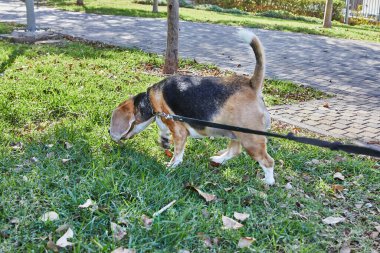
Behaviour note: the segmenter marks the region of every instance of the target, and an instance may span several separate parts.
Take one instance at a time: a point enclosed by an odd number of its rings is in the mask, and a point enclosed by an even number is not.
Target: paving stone
[[[380,129],[372,128],[374,127],[366,127],[368,128],[364,128],[363,131],[370,132],[376,134],[380,132]]]
[[[365,132],[363,130],[352,127],[350,127],[344,130],[347,132],[357,133],[355,134],[360,133]]]

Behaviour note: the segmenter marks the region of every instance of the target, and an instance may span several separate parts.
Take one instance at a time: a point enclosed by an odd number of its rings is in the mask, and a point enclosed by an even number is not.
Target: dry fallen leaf
[[[335,217],[332,216],[328,217],[322,220],[323,222],[324,223],[330,225],[334,225],[341,222],[345,221],[345,218],[341,217]]]
[[[249,218],[250,215],[246,213],[242,213],[234,212],[234,218],[241,221],[245,221],[248,217]]]
[[[350,246],[348,242],[344,242],[346,243],[343,243],[342,247],[340,248],[339,253],[350,253],[351,251],[351,250]]]
[[[173,157],[173,154],[170,150],[166,149],[165,148],[165,152],[166,156],[170,158]]]
[[[338,179],[343,181],[345,178],[342,174],[343,173],[337,172],[333,175],[334,180],[335,179]]]
[[[379,233],[380,231],[380,225],[376,225],[378,226],[375,226],[375,228]]]
[[[249,247],[252,243],[256,241],[256,239],[252,237],[243,237],[242,239],[241,237],[238,243],[238,248],[244,248]]]
[[[19,224],[20,222],[19,218],[15,218],[17,217],[13,218],[10,220],[10,224],[16,225],[14,224]]]
[[[137,251],[134,249],[126,249],[122,247],[120,247],[116,249],[111,252],[112,253],[134,253]]]
[[[145,228],[148,229],[150,229],[152,225],[153,221],[154,220],[150,218],[144,214],[145,215],[142,215],[141,219],[143,223]]]
[[[68,231],[66,230],[70,228],[70,225],[68,224],[64,224],[60,226],[55,230],[55,232],[60,233],[64,231]]]
[[[111,230],[113,234],[113,238],[118,241],[119,241],[126,235],[126,231],[125,228],[124,228],[120,226],[115,223],[111,222]]]
[[[52,158],[54,156],[54,152],[50,152],[46,154],[47,159],[48,158]]]
[[[60,247],[64,248],[65,247],[73,245],[73,243],[69,242],[68,239],[73,238],[74,233],[71,228],[69,228],[64,235],[60,238],[58,240],[56,243],[57,246]]]
[[[80,208],[87,208],[93,205],[94,205],[94,203],[91,199],[87,199],[85,203],[81,205],[77,206]]]
[[[69,149],[73,147],[73,145],[68,142],[65,142],[64,145],[66,149]]]
[[[375,231],[371,233],[370,236],[371,239],[375,239],[379,236],[379,232],[377,231]]]
[[[59,215],[56,212],[52,211],[50,212],[48,212],[44,214],[41,216],[41,220],[45,222],[48,221],[52,221],[57,220],[59,219]]]
[[[181,249],[177,251],[179,252],[177,253],[190,253],[190,251],[188,250]]]
[[[206,193],[195,187],[190,185],[190,186],[187,187],[193,189],[198,192],[199,195],[203,197],[206,201],[207,202],[208,202],[212,201],[216,199],[216,195]]]
[[[49,240],[46,247],[54,252],[58,252],[59,251],[58,247],[52,240],[52,235],[50,232],[49,236]]]
[[[210,237],[205,235],[203,234],[205,233],[199,233],[197,234],[198,236],[203,242],[205,246],[206,247],[211,248],[212,246],[212,242]]]
[[[61,160],[63,164],[65,164],[69,162],[70,161],[72,160],[70,159],[63,159]]]
[[[238,229],[244,226],[240,223],[226,216],[222,216],[223,225],[223,229]]]
[[[289,182],[285,185],[285,189],[289,190],[293,188],[290,182]]]
[[[333,183],[332,188],[334,191],[335,192],[342,192],[344,189],[345,188],[341,185],[334,184]]]

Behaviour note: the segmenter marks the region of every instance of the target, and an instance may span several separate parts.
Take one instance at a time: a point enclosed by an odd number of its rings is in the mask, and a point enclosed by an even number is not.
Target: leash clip
[[[157,115],[165,118],[165,119],[172,120],[173,118],[173,116],[169,114],[167,114],[163,112],[159,112],[158,114],[157,112]]]

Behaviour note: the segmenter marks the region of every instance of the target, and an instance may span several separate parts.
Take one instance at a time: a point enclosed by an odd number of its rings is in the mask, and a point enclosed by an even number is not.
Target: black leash
[[[331,150],[340,150],[348,153],[352,153],[366,155],[376,157],[380,157],[380,151],[366,147],[364,147],[353,145],[343,144],[340,142],[330,142],[312,138],[295,136],[293,133],[288,133],[287,135],[283,135],[269,132],[261,131],[245,128],[227,125],[196,119],[187,117],[169,114],[160,112],[155,114],[155,115],[163,117],[167,119],[171,119],[175,121],[184,122],[190,124],[195,124],[215,128],[246,133],[278,138],[290,140],[301,143],[327,148]]]

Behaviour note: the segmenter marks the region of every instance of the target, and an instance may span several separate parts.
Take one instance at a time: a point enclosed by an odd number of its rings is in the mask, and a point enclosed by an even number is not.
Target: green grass
[[[380,26],[370,26],[366,25],[350,26],[336,22],[333,23],[333,28],[329,29],[322,28],[322,20],[311,22],[312,19],[306,21],[298,20],[287,20],[253,15],[249,15],[222,13],[210,11],[187,8],[180,8],[180,19],[189,21],[204,22],[220,24],[244,26],[248,27],[257,28],[312,34],[340,38],[380,42]],[[62,9],[74,11],[82,11],[91,13],[145,17],[166,18],[166,6],[159,6],[159,13],[151,13],[152,6],[133,3],[131,0],[116,0],[112,1],[102,0],[85,0],[85,7],[76,6],[74,0],[47,0],[49,5]]]
[[[164,164],[168,159],[156,143],[158,129],[153,125],[121,147],[111,141],[107,132],[112,109],[131,94],[143,91],[151,84],[162,78],[146,71],[162,66],[162,58],[137,51],[112,48],[100,48],[73,42],[56,45],[21,45],[0,41],[0,62],[3,74],[0,78],[0,200],[0,252],[44,252],[50,232],[55,242],[62,234],[54,232],[61,224],[69,224],[74,231],[73,252],[109,252],[119,246],[136,249],[140,252],[175,252],[181,248],[197,252],[208,251],[198,233],[219,239],[219,244],[212,247],[211,252],[234,252],[240,236],[252,236],[257,240],[247,252],[317,252],[336,251],[344,240],[350,241],[357,251],[368,252],[376,246],[369,235],[378,219],[379,189],[379,164],[364,157],[351,156],[309,146],[273,139],[269,141],[269,152],[276,160],[276,186],[267,188],[256,175],[263,176],[259,167],[245,153],[216,169],[208,165],[208,158],[225,147],[227,140],[189,140],[183,165],[174,170],[167,170]],[[232,231],[222,229],[221,215],[232,217],[235,211],[249,213],[250,217],[241,229]],[[151,230],[146,230],[139,219],[143,213],[149,216],[173,200],[178,200],[174,206],[155,219]],[[128,221],[126,237],[117,242],[112,239],[109,222],[117,222],[121,218]],[[195,193],[183,186],[189,182],[209,193],[217,195],[218,200],[208,204]],[[214,68],[181,62],[182,68],[201,73],[217,73]],[[346,216],[346,222],[333,226],[323,225],[321,219],[332,215]],[[56,211],[61,219],[51,222],[43,222],[39,219],[46,211]],[[344,186],[344,199],[336,198],[331,187],[334,183]],[[99,207],[95,210],[77,208],[90,197]],[[342,183],[333,180],[334,171],[340,171],[347,177]],[[277,123],[274,130],[285,132],[290,129]],[[372,207],[355,208],[358,202],[371,203]],[[283,187],[290,180],[294,188],[288,191]],[[21,149],[12,148],[17,141],[24,143]],[[64,142],[70,142],[74,147],[66,148]],[[67,158],[71,159],[67,164],[61,161]],[[319,160],[312,164],[308,163],[313,159]],[[210,217],[203,215],[206,209]],[[273,95],[266,94],[266,99]]]

